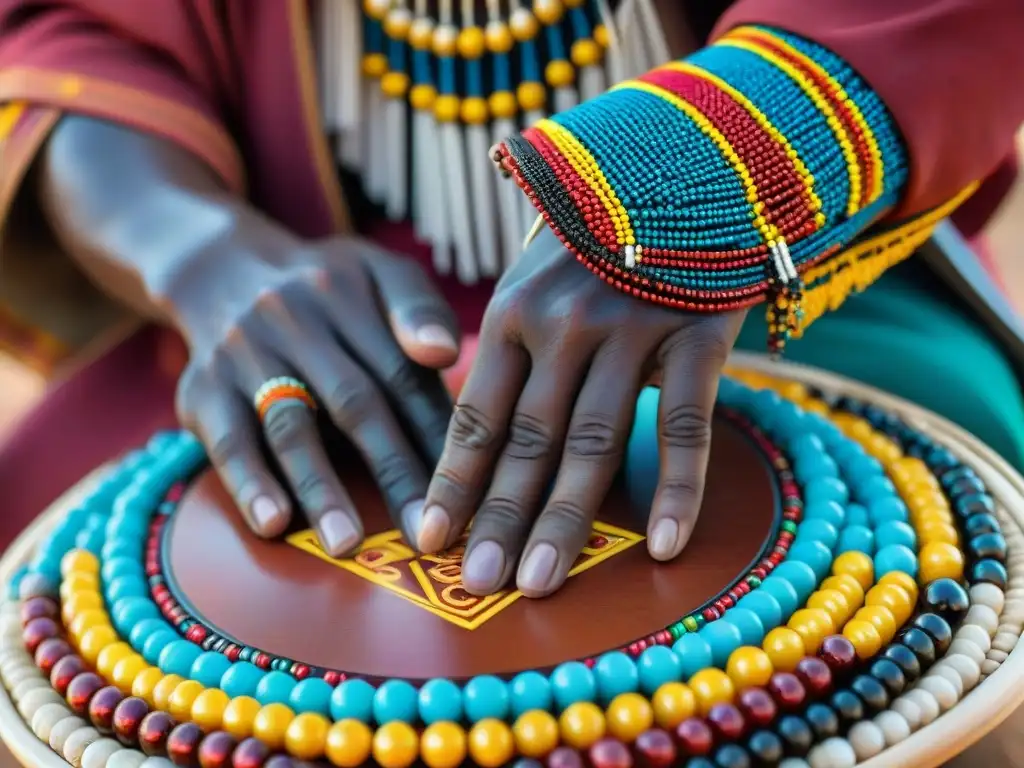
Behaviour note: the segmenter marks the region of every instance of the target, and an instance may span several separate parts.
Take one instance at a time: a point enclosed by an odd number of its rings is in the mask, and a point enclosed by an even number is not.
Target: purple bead
[[[198,750],[204,734],[201,728],[193,723],[181,723],[174,727],[167,737],[166,748],[168,759],[177,766],[192,766],[196,764]]]
[[[199,746],[198,758],[201,768],[230,768],[232,753],[237,745],[237,740],[229,733],[225,731],[215,731],[205,737]]]
[[[164,751],[168,736],[176,724],[169,714],[159,711],[153,711],[146,715],[141,722],[138,731],[138,741],[141,751],[150,756],[160,756]]]
[[[566,746],[562,746],[557,748],[548,755],[546,762],[548,768],[583,768],[584,762],[579,752],[571,747]]]
[[[677,750],[670,734],[662,729],[653,728],[639,735],[634,745],[636,751],[644,768],[668,768],[676,763]]]
[[[233,768],[262,768],[270,753],[268,747],[257,738],[251,737],[239,742],[232,755]]]
[[[114,714],[117,707],[125,698],[124,694],[114,686],[108,686],[97,691],[90,700],[88,710],[89,719],[100,733],[106,735],[112,734]]]
[[[116,707],[113,714],[112,727],[115,737],[119,742],[127,746],[136,746],[140,726],[143,720],[150,711],[147,703],[139,697],[129,697],[122,700]]]

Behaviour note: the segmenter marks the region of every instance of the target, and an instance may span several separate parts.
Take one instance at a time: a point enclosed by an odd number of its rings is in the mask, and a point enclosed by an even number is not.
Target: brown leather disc
[[[287,542],[264,542],[249,532],[214,473],[206,472],[186,493],[171,523],[165,558],[176,592],[206,624],[244,644],[303,663],[379,678],[463,678],[480,674],[507,674],[529,668],[545,668],[619,647],[662,629],[703,605],[745,574],[767,544],[774,527],[776,498],[771,472],[763,455],[733,423],[717,418],[703,512],[686,552],[670,565],[650,560],[643,539],[645,510],[632,509],[621,490],[612,494],[599,515],[600,525],[578,564],[579,572],[553,597],[534,601],[512,592],[481,602],[459,589],[458,551],[448,558],[417,558],[391,530],[389,518],[365,471],[352,466],[342,475],[371,536],[361,555],[342,566],[319,551],[311,533],[298,531]]]

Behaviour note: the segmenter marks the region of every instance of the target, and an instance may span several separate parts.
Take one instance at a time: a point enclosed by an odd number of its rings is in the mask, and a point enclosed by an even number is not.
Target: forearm
[[[224,282],[221,278],[230,267],[232,249],[223,246],[236,241],[239,230],[258,223],[269,249],[287,237],[248,208],[245,200],[227,191],[208,166],[188,151],[158,137],[87,117],[66,117],[54,131],[40,158],[36,183],[42,209],[60,244],[101,289],[141,314],[179,327],[188,324],[192,306],[201,294],[209,304]]]

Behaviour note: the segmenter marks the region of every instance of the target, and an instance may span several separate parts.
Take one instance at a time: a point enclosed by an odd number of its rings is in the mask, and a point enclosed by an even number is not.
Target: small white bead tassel
[[[475,246],[480,276],[495,277],[501,273],[501,262],[498,237],[496,177],[488,153],[491,144],[488,126],[484,121],[464,126],[464,148],[469,179],[469,187],[473,208],[471,223],[475,237]],[[476,26],[475,9],[475,0],[463,0],[461,22],[464,29]],[[479,62],[467,62],[465,66],[471,66]],[[474,97],[483,95],[473,93]]]

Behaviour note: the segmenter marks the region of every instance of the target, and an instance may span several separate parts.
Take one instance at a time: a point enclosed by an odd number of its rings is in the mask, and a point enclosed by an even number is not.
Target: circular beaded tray
[[[339,456],[344,478],[366,520],[368,539],[357,556],[339,562],[322,553],[310,531],[293,530],[284,542],[260,542],[244,528],[192,437],[167,432],[82,483],[27,530],[0,563],[8,588],[0,609],[0,735],[26,765],[96,768],[324,765],[451,768],[462,765],[627,768],[634,765],[760,766],[936,765],[996,725],[1024,696],[1018,641],[1024,620],[1024,480],[962,431],[912,406],[825,374],[743,357],[721,388],[705,507],[686,553],[674,563],[658,566],[645,555],[643,516],[657,478],[651,403],[641,402],[625,477],[602,511],[564,590],[538,602],[511,591],[480,600],[460,590],[460,547],[440,556],[418,557],[389,527],[381,504],[351,457]]]

